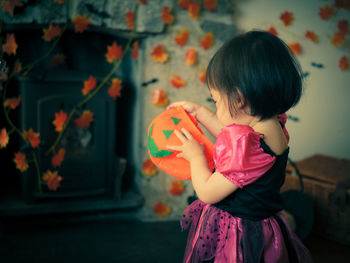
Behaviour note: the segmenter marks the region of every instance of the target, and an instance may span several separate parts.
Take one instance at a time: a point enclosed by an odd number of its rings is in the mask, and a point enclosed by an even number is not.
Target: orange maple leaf
[[[200,5],[200,4],[195,2],[191,2],[188,7],[188,12],[189,16],[193,19],[198,19],[198,15],[200,11],[201,6]]]
[[[139,2],[145,5],[147,5],[147,3],[148,5],[147,0],[139,0]]]
[[[48,170],[44,175],[42,178],[47,184],[50,191],[51,190],[56,191],[59,186],[60,186],[60,182],[61,182],[63,178],[60,176],[59,176],[57,171],[51,172],[53,171]]]
[[[77,32],[81,33],[85,31],[91,23],[90,19],[89,21],[88,19],[88,15],[83,15],[77,14],[72,20],[75,26],[75,32]]]
[[[173,180],[171,183],[171,187],[169,191],[170,194],[178,196],[182,194],[184,191],[184,189],[185,187],[183,182],[179,180]]]
[[[266,31],[276,36],[278,35],[278,33],[276,29],[274,29],[276,28],[272,26]]]
[[[1,4],[3,12],[7,12],[11,15],[9,16],[13,16],[13,12],[15,7],[19,7],[23,6],[23,2],[22,4],[21,0],[2,0],[2,2]]]
[[[52,157],[51,162],[52,166],[56,168],[57,167],[61,166],[61,164],[64,159],[66,153],[65,148],[64,150],[63,148],[59,150],[57,154]]]
[[[292,52],[297,55],[301,54],[302,50],[301,44],[297,42],[295,43],[288,44],[289,47]]]
[[[139,48],[140,46],[138,41],[135,41],[133,44],[133,48],[132,53],[131,55],[132,59],[137,59],[138,57]]]
[[[18,59],[15,63],[14,67],[13,68],[13,74],[18,74],[20,73],[22,69],[22,65],[20,61]]]
[[[210,32],[206,33],[204,37],[200,40],[200,43],[203,48],[204,49],[206,50],[211,48],[214,43],[214,34]]]
[[[57,54],[53,56],[53,57],[49,63],[49,65],[55,67],[60,65],[63,64],[64,60],[65,62],[65,56],[62,54]]]
[[[189,38],[189,31],[186,29],[182,29],[180,33],[174,38],[174,41],[178,44],[176,45],[182,46],[186,44]]]
[[[39,133],[35,133],[31,127],[28,131],[23,130],[22,136],[23,136],[25,140],[29,141],[32,147],[34,148],[38,147],[38,146],[40,142],[39,135],[40,135]]]
[[[176,75],[175,74],[171,80],[171,83],[173,87],[177,88],[184,87],[186,83],[180,76]]]
[[[108,50],[106,54],[105,55],[107,59],[108,62],[111,63],[115,60],[117,59],[121,59],[123,57],[123,53],[122,46],[120,45],[116,45],[118,44],[114,41],[112,45],[111,46],[107,46],[107,50]]]
[[[166,6],[162,8],[160,17],[163,21],[163,24],[172,24],[174,21],[174,17],[171,13],[170,7]]]
[[[197,54],[195,49],[193,48],[189,48],[187,52],[186,51],[185,59],[186,65],[192,65],[196,63],[197,61]]]
[[[163,202],[159,201],[161,202],[157,202],[154,207],[154,212],[157,216],[162,217],[169,215],[171,211],[171,208],[163,203]]]
[[[201,72],[199,76],[199,80],[203,83],[206,83],[206,75],[207,67],[206,67],[203,72]]]
[[[43,34],[43,39],[48,42],[52,40],[54,38],[60,36],[62,32],[59,26],[53,26],[51,23],[47,29],[43,29],[44,35]]]
[[[134,25],[135,15],[133,12],[128,10],[126,13],[126,18],[125,22],[128,24],[128,28],[131,30],[134,29]]]
[[[10,107],[12,109],[16,109],[20,103],[21,101],[21,96],[20,96],[16,98],[15,97],[13,98],[9,98],[5,100],[4,105],[6,107]]]
[[[184,9],[188,9],[189,6],[192,1],[193,0],[179,0],[178,3],[179,6]]]
[[[336,11],[335,10],[333,7],[326,5],[322,7],[320,7],[319,12],[319,16],[324,20],[328,20],[331,16],[335,14]]]
[[[24,153],[20,152],[16,152],[18,153],[15,153],[15,156],[13,160],[16,165],[16,168],[22,172],[26,171],[28,168],[29,167],[27,161],[26,162],[26,157]]]
[[[85,110],[82,115],[78,118],[75,119],[75,124],[81,128],[82,130],[85,127],[89,128],[92,121],[94,121],[93,114],[90,110]]]
[[[55,120],[51,123],[55,126],[55,130],[58,132],[62,131],[65,123],[67,119],[67,113],[65,112],[61,109],[59,113],[55,113]]]
[[[7,133],[6,128],[2,128],[0,132],[0,149],[5,148],[7,146],[9,139],[9,137]]]
[[[160,107],[164,107],[168,105],[168,99],[163,89],[158,89],[154,91],[151,96],[151,102],[156,106]]]
[[[90,75],[88,80],[84,81],[84,88],[82,89],[82,93],[83,95],[87,95],[88,94],[90,90],[92,90],[96,88],[97,81],[96,78]]]
[[[167,61],[169,56],[168,55],[164,50],[164,49],[163,45],[157,45],[157,46],[153,48],[152,56],[154,61],[157,62],[163,63]]]
[[[217,0],[204,0],[204,4],[205,8],[209,10],[210,11],[215,11],[217,7]]]
[[[110,96],[114,99],[116,99],[116,97],[120,97],[121,95],[120,91],[121,91],[122,88],[121,83],[122,82],[121,80],[117,78],[113,78],[112,80],[112,84],[108,90],[109,91],[107,91]]]
[[[346,56],[342,56],[339,61],[339,68],[343,71],[348,69],[349,67],[349,61],[347,57]]]
[[[12,55],[16,55],[16,51],[18,46],[16,42],[14,34],[13,33],[11,34],[7,34],[6,37],[6,41],[4,45],[3,43],[2,49],[3,47],[3,51],[9,55],[14,54]]]
[[[158,172],[157,168],[156,167],[150,159],[148,159],[143,162],[142,170],[142,174],[146,176],[151,177],[155,176]]]
[[[348,25],[348,21],[346,20],[339,20],[338,23],[338,32],[344,34],[345,34],[349,32]]]
[[[304,36],[309,39],[315,43],[318,43],[318,38],[317,34],[316,34],[312,31],[306,31],[305,35]]]
[[[292,23],[294,19],[293,13],[291,12],[286,11],[284,12],[280,15],[280,20],[282,20],[285,26],[290,26]]]
[[[336,32],[333,37],[331,41],[331,44],[336,47],[341,46],[344,44],[345,40],[345,36],[344,34],[340,32]]]

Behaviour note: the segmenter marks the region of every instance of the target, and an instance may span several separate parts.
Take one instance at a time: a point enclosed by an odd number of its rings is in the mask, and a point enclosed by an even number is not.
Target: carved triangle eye
[[[171,118],[175,125],[176,125],[182,120],[177,118],[172,117]]]
[[[162,131],[166,138],[167,139],[170,137],[173,132],[173,130],[162,130]]]

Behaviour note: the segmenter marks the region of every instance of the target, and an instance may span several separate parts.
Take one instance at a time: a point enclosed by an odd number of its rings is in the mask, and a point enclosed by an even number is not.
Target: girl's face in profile
[[[228,105],[228,102],[226,97],[224,94],[220,94],[219,91],[216,90],[212,88],[209,88],[213,100],[214,100],[216,107],[216,115],[220,123],[224,126],[230,125],[230,124],[234,123],[234,120],[231,115],[230,112]]]

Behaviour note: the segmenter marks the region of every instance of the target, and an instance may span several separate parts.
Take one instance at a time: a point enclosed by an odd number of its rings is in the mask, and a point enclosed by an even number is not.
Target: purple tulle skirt
[[[198,262],[235,263],[246,262],[289,263],[300,262],[306,263],[313,262],[308,250],[291,230],[283,215],[280,212],[273,216],[259,221],[240,218],[232,216],[231,214],[201,201],[197,200],[190,205],[185,211],[181,219],[181,225],[182,229],[186,229],[191,225],[188,236],[188,239],[183,262],[188,263]]]

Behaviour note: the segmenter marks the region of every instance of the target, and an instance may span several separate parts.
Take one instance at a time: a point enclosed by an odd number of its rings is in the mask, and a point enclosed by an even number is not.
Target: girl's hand
[[[177,101],[179,102],[175,102],[169,105],[167,108],[168,109],[176,107],[181,106],[185,109],[185,111],[189,113],[192,117],[197,118],[197,113],[201,105],[193,102],[185,101]]]
[[[177,130],[174,131],[176,135],[183,144],[182,146],[167,146],[168,149],[181,152],[176,156],[179,158],[183,158],[189,161],[190,162],[196,158],[200,157],[201,158],[205,158],[204,153],[204,146],[196,141],[189,131],[188,131],[184,128],[180,129],[183,133],[184,134],[181,133]]]

